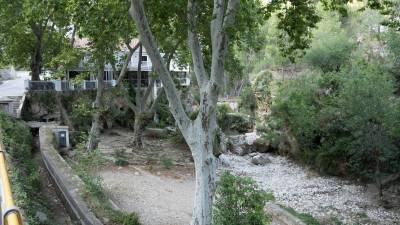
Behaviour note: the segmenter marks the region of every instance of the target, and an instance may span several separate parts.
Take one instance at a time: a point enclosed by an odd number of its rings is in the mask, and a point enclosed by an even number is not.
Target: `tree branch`
[[[143,48],[142,44],[140,44],[139,51],[138,59],[137,74],[137,79],[135,93],[135,102],[137,107],[139,108],[140,112],[144,109],[143,108],[142,106],[145,104],[142,102],[141,91],[141,70],[142,58]]]
[[[199,41],[198,36],[196,29],[196,6],[194,2],[194,0],[188,0],[187,13],[187,17],[189,22],[188,35],[188,42],[192,57],[193,64],[194,70],[200,89],[203,89],[205,86],[205,84],[208,80],[208,75],[205,69],[202,53],[201,48]]]
[[[142,102],[146,102],[151,93],[152,89],[153,90],[156,79],[155,77],[151,79],[151,81],[148,86],[143,96],[142,101]]]
[[[164,87],[165,92],[170,104],[171,111],[179,127],[182,131],[182,134],[186,130],[192,125],[191,121],[188,117],[184,109],[176,88],[169,71],[164,64],[155,40],[153,35],[151,31],[146,17],[142,0],[131,0],[131,6],[129,11],[135,22],[140,35],[140,39],[143,44],[144,45],[156,71],[159,75]]]
[[[235,18],[239,5],[239,0],[229,0],[226,12],[226,16],[224,16],[224,10],[225,6],[224,4],[224,0],[215,0],[213,13],[214,19],[211,24],[212,32],[212,56],[211,77],[212,85],[217,86],[221,85],[224,71],[224,62],[228,49],[228,35],[226,31],[229,27],[233,25]]]
[[[130,102],[127,96],[128,95],[124,95],[123,100],[126,106],[127,106],[136,114],[137,114],[139,110],[138,109],[134,104]]]
[[[157,96],[153,103],[152,103],[150,108],[150,112],[155,113],[157,109],[158,103],[160,102],[161,96],[164,90],[164,89],[162,86],[159,90],[158,88],[157,95]]]
[[[132,48],[128,42],[125,42],[126,45],[129,50],[129,52],[125,61],[122,68],[117,81],[116,84],[117,86],[121,83],[127,72],[128,68],[128,66],[135,51],[139,48],[140,44],[141,43],[138,43]]]

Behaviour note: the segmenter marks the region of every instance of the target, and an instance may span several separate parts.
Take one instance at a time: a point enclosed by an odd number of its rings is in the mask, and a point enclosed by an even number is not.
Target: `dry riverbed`
[[[190,158],[190,153],[185,147],[180,145],[176,146],[167,140],[145,139],[146,148],[141,150],[129,148],[129,138],[132,137],[132,132],[125,130],[115,130],[102,136],[102,140],[99,147],[107,158],[112,158],[115,149],[121,149],[126,151],[126,158],[132,164],[126,167],[108,166],[103,168],[97,172],[103,179],[104,186],[118,206],[128,212],[137,212],[143,225],[188,225],[190,220],[194,189],[194,181],[193,164]],[[225,154],[220,157],[218,168],[218,175],[224,170],[228,170],[238,175],[251,177],[257,181],[262,188],[273,192],[278,203],[291,207],[300,212],[310,213],[321,221],[326,221],[335,218],[349,225],[358,224],[370,224],[393,225],[400,224],[400,214],[398,209],[389,210],[379,206],[375,193],[371,191],[366,187],[335,178],[326,178],[300,166],[284,157],[267,154],[271,162],[264,166],[258,166],[251,164],[249,157],[245,157],[229,154]]]

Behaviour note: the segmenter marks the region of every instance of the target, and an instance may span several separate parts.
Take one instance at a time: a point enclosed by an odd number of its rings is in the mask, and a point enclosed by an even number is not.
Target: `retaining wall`
[[[103,225],[101,222],[89,208],[87,204],[82,197],[82,193],[84,193],[84,183],[78,176],[73,173],[72,169],[53,146],[53,126],[43,126],[39,129],[40,147],[40,151],[45,165],[52,179],[56,185],[65,202],[66,206],[69,210],[72,217],[73,217],[83,225]]]

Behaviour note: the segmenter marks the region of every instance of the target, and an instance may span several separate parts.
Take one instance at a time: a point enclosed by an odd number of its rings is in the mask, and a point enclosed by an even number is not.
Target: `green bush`
[[[239,104],[238,106],[240,111],[247,114],[254,115],[254,113],[257,108],[257,99],[253,91],[250,86],[245,86],[239,96]]]
[[[0,111],[0,142],[2,142],[8,155],[7,160],[10,170],[9,174],[16,205],[24,210],[24,215],[27,223],[35,225],[40,223],[36,215],[37,210],[44,212],[48,211],[45,200],[40,198],[37,194],[40,189],[40,181],[38,169],[32,159],[33,157],[32,152],[33,140],[29,128],[25,124],[6,115]]]
[[[268,71],[263,71],[261,72],[255,76],[254,81],[252,87],[256,95],[257,103],[257,107],[262,110],[267,111],[271,101],[271,91],[272,73]]]
[[[397,94],[400,94],[400,36],[397,31],[391,30],[387,35],[387,44],[390,55],[389,56],[389,63],[388,68],[389,66],[389,72],[395,77],[397,84]]]
[[[216,111],[217,117],[217,122],[220,128],[225,131],[226,130],[230,127],[229,126],[228,113],[232,113],[233,111],[229,105],[230,104],[225,103],[223,104],[217,105],[217,113]]]
[[[331,72],[333,71],[338,72],[342,66],[346,65],[350,58],[353,48],[353,44],[350,40],[345,31],[342,29],[339,15],[336,13],[330,12],[325,19],[320,22],[318,30],[315,31],[315,37],[310,49],[308,49],[304,58],[304,61],[314,67],[320,69],[324,72]]]
[[[314,166],[321,172],[334,175],[355,175],[367,180],[380,182],[382,177],[394,173],[400,169],[400,155],[398,138],[400,134],[399,99],[394,93],[394,82],[390,75],[384,73],[380,66],[359,63],[338,73],[315,74],[298,78],[281,87],[272,108],[272,114],[268,121],[277,121],[278,126],[258,126],[259,130],[266,132],[272,127],[289,130],[297,140],[301,149],[299,157],[305,162]]]
[[[216,193],[213,211],[213,224],[216,225],[262,225],[269,224],[271,220],[264,212],[264,207],[267,201],[271,201],[274,200],[273,195],[260,189],[254,180],[247,178],[238,177],[233,175],[228,172],[224,172],[218,185]]]
[[[228,130],[240,132],[238,133],[245,133],[251,131],[254,126],[254,118],[248,115],[240,113],[228,113],[227,116],[227,120],[229,124],[228,129]]]

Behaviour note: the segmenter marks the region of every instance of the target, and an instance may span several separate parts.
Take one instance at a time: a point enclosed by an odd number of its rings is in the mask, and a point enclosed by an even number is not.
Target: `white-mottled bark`
[[[94,102],[92,107],[94,111],[93,117],[92,120],[92,124],[87,143],[86,148],[88,151],[93,150],[98,147],[100,132],[100,123],[101,111],[104,86],[104,64],[103,62],[99,62],[98,74],[97,75],[97,82],[98,86],[97,87],[96,98]]]
[[[209,80],[204,65],[201,48],[196,31],[195,11],[196,7],[193,0],[188,0],[188,18],[189,22],[188,39],[189,47],[191,51],[195,74],[201,89],[200,109],[199,114],[195,121],[191,121],[186,114],[178,93],[168,70],[163,61],[145,15],[143,4],[143,0],[131,0],[131,4],[130,13],[135,21],[140,35],[140,39],[148,53],[155,69],[163,83],[164,89],[170,104],[170,109],[184,137],[190,148],[195,162],[196,182],[195,200],[191,225],[211,225],[212,221],[212,205],[215,188],[215,158],[213,154],[213,145],[217,130],[216,115],[215,109],[217,104],[218,96],[222,83],[224,68],[224,60],[227,52],[228,42],[228,36],[225,32],[227,28],[233,24],[236,12],[239,4],[239,0],[229,0],[226,8],[225,5],[225,0],[214,0],[213,20],[211,24],[212,50],[212,66]]]
[[[188,36],[188,44],[191,51],[192,58],[193,64],[193,68],[195,72],[196,78],[198,82],[200,89],[202,89],[205,87],[207,80],[208,82],[208,77],[204,64],[201,48],[198,37],[196,27],[196,18],[195,14],[196,10],[196,5],[194,1],[195,0],[189,0],[188,3],[188,15],[187,15],[189,23]]]
[[[143,2],[140,0],[132,0],[131,3],[130,13],[135,21],[140,35],[140,39],[146,50],[149,56],[156,71],[159,75],[164,87],[164,90],[171,105],[171,112],[178,123],[181,130],[185,130],[189,127],[191,122],[185,112],[180,99],[177,94],[177,90],[168,70],[164,63],[155,40],[150,30],[149,25],[146,18],[143,6]]]

